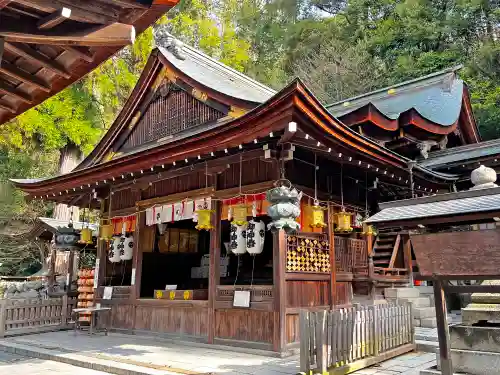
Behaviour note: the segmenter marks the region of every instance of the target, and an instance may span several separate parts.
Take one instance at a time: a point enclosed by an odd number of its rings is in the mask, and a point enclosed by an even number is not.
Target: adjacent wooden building
[[[351,129],[331,114],[298,78],[277,92],[201,53],[172,39],[170,43],[153,51],[139,80],[128,101],[112,126],[91,154],[71,173],[43,180],[12,180],[32,199],[43,199],[71,205],[101,209],[105,225],[112,222],[115,235],[134,239],[131,260],[116,261],[116,241],[99,241],[99,255],[96,302],[112,306],[110,325],[116,330],[178,337],[211,343],[238,345],[283,352],[298,340],[298,314],[300,309],[317,309],[351,305],[353,298],[373,296],[383,286],[408,283],[412,260],[397,233],[387,232],[378,238],[378,253],[373,253],[373,234],[361,228],[360,217],[376,211],[379,201],[415,195],[449,191],[456,178],[421,166]],[[300,231],[293,234],[268,230],[266,193],[280,179],[286,179],[303,194],[301,201]],[[244,207],[243,219],[259,227],[260,254],[250,256],[249,228],[245,242],[239,243],[239,228],[230,224]],[[211,230],[197,230],[194,220],[205,223],[201,210],[211,210]],[[250,291],[249,307],[235,307],[235,295],[240,291]],[[317,203],[325,210],[327,226],[323,226],[314,216]],[[111,299],[102,299],[105,286],[113,286]],[[343,212],[349,213],[350,222],[341,222]],[[243,251],[239,256],[232,254],[242,243]]]

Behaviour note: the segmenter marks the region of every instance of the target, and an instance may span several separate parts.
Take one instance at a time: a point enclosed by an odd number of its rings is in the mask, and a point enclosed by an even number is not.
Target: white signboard
[[[233,307],[242,307],[249,308],[250,306],[250,291],[238,291],[236,290],[234,294],[233,305]]]
[[[135,285],[136,275],[136,268],[132,268],[131,279],[131,285]]]
[[[95,267],[94,272],[94,282],[93,287],[95,290],[98,286],[98,282],[99,268],[100,260],[98,259],[96,259]]]
[[[110,300],[112,296],[113,287],[107,286],[105,288],[104,286],[103,299],[106,300]]]

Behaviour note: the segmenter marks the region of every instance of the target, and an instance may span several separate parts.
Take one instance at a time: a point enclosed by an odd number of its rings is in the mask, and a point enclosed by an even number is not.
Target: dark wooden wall
[[[215,337],[218,338],[236,340],[240,341],[255,342],[272,343],[274,331],[273,311],[261,311],[245,309],[222,309],[215,311]]]
[[[287,307],[301,307],[324,306],[328,306],[330,298],[329,297],[330,290],[328,281],[302,281],[288,280],[286,283]]]
[[[132,149],[145,143],[155,141],[190,129],[200,125],[214,121],[224,116],[223,113],[203,103],[184,91],[172,84],[165,84],[159,88],[156,96],[149,105],[144,114],[135,127],[122,147],[124,150],[128,149]]]

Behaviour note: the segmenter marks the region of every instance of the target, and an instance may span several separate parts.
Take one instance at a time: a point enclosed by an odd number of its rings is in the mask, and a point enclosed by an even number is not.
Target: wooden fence
[[[43,332],[68,328],[70,318],[72,309],[76,306],[76,299],[63,296],[59,298],[41,299],[12,299],[0,300],[0,337]]]
[[[329,372],[335,374],[347,374],[415,349],[411,304],[360,306],[332,311],[321,311],[317,312],[301,311],[300,316],[300,371],[308,374],[312,371],[322,373]]]

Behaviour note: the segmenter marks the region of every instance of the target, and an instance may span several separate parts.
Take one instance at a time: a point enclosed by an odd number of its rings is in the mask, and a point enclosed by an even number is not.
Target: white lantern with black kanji
[[[123,237],[122,235],[122,239],[124,239],[123,244],[123,246],[120,251],[120,258],[122,261],[131,260],[133,257],[133,250],[134,244],[133,237],[134,236],[130,235],[127,237]]]
[[[110,244],[108,258],[111,263],[116,263],[120,262],[120,258],[121,238],[120,236],[115,236],[111,242],[110,240]]]
[[[234,254],[239,255],[246,253],[246,226],[243,226],[232,224],[231,223],[229,248]]]
[[[247,227],[246,232],[246,249],[249,254],[254,255],[262,253],[264,247],[265,233],[265,225],[263,222],[259,221],[250,220]]]

